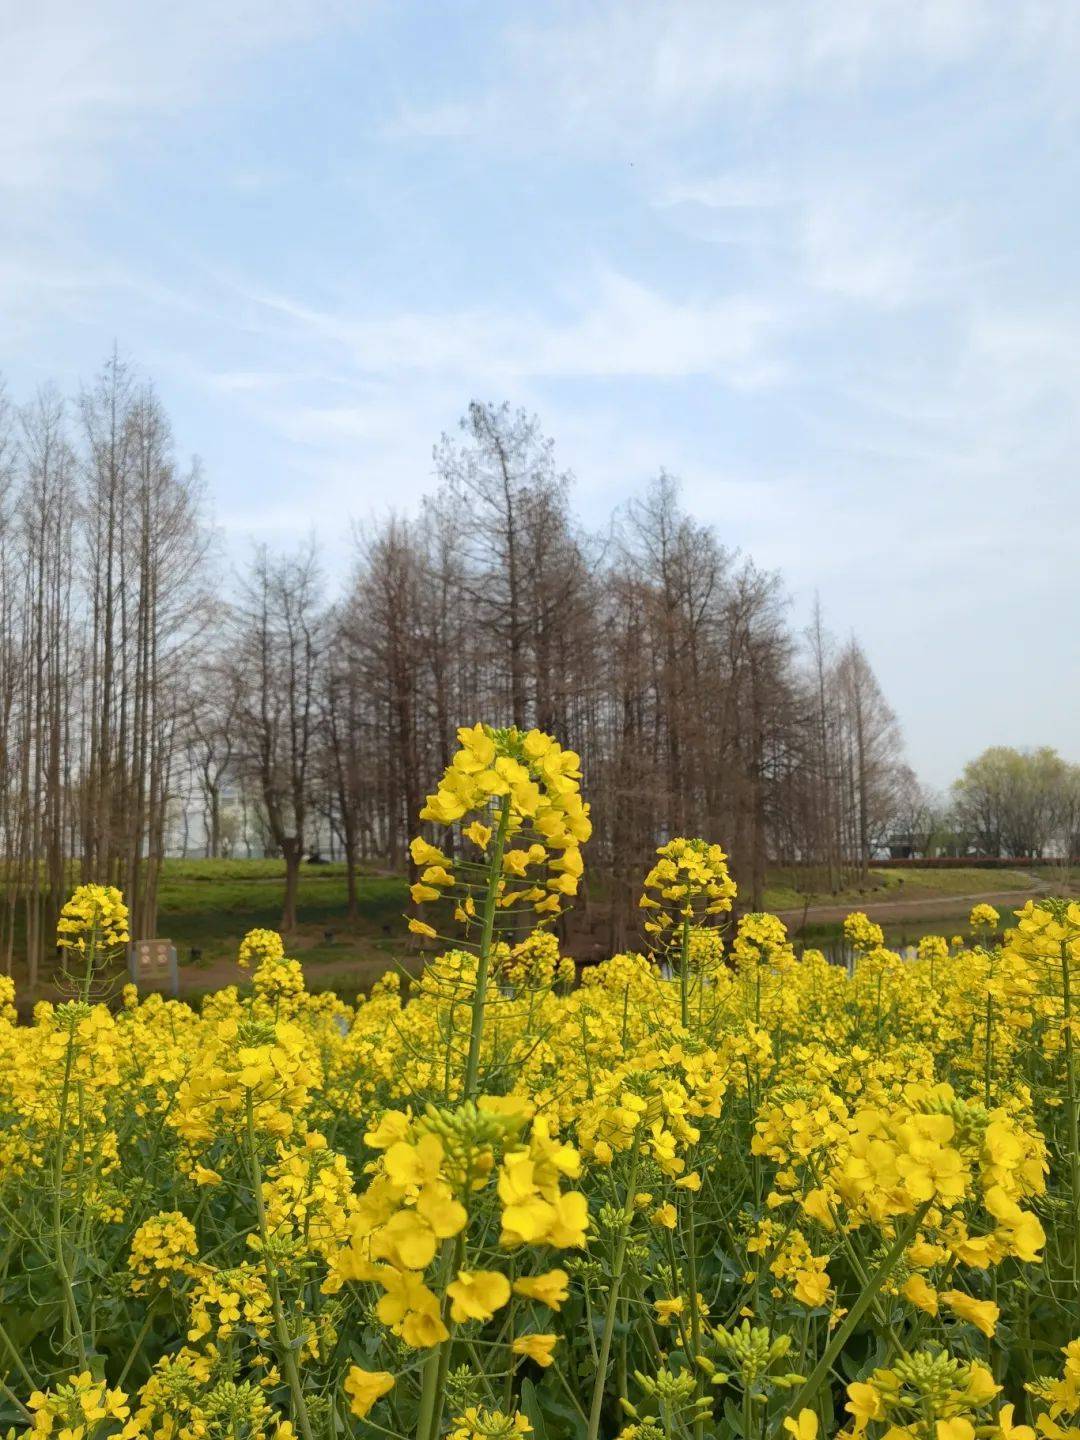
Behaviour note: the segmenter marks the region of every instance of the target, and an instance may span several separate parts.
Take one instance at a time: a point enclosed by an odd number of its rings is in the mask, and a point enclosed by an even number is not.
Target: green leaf
[[[540,1406],[535,1387],[531,1379],[526,1378],[522,1383],[521,1390],[521,1408],[532,1426],[536,1440],[548,1440],[543,1410]]]

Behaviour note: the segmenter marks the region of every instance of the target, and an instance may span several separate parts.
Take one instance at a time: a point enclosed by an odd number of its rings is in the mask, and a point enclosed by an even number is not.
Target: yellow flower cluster
[[[264,1340],[269,1334],[272,1320],[270,1295],[263,1276],[252,1265],[240,1265],[230,1269],[205,1272],[199,1275],[189,1298],[190,1327],[186,1338],[191,1342],[202,1342],[209,1339],[219,1344],[229,1341],[240,1326]]]
[[[663,937],[667,938],[682,925],[699,927],[707,917],[717,916],[730,910],[737,890],[726,865],[727,856],[720,846],[697,839],[677,838],[658,848],[656,861],[645,877],[639,907],[648,912],[644,925],[645,931],[657,941]]]
[[[997,928],[1000,920],[999,912],[991,905],[987,903],[977,903],[971,911],[969,918],[969,924],[974,931],[991,932]]]
[[[252,978],[253,991],[259,999],[275,1003],[299,997],[304,990],[303,969],[297,960],[267,955],[262,958]]]
[[[1080,964],[1080,902],[1037,902],[1031,899],[1017,915],[1017,926],[1006,937],[1006,946],[1032,960],[1040,960],[1059,966],[1064,962],[1071,965]]]
[[[524,905],[546,921],[560,914],[564,899],[576,895],[583,868],[580,847],[591,835],[588,805],[580,798],[580,758],[540,730],[497,729],[479,724],[458,730],[459,748],[434,794],[429,795],[419,817],[445,829],[456,825],[480,859],[455,863],[440,849],[419,836],[411,843],[411,856],[420,874],[410,891],[416,905],[454,899],[454,916],[468,934],[482,921],[475,902],[474,874],[496,868],[493,902],[501,912]],[[433,939],[438,932],[429,924],[413,916],[410,930]]]
[[[376,1306],[377,1317],[410,1348],[426,1349],[449,1339],[449,1322],[488,1321],[511,1300],[512,1284],[503,1271],[467,1266],[464,1246],[459,1245],[442,1304],[425,1276],[448,1242],[465,1233],[472,1210],[490,1211],[490,1179],[497,1173],[497,1194],[501,1209],[500,1245],[504,1249],[546,1246],[565,1248],[584,1246],[589,1207],[585,1195],[561,1189],[561,1180],[578,1175],[581,1162],[575,1149],[552,1138],[545,1120],[536,1118],[523,1139],[529,1106],[484,1096],[478,1104],[442,1112],[432,1106],[415,1121],[401,1111],[387,1111],[364,1139],[381,1157],[366,1188],[349,1214],[340,1248],[334,1253],[324,1291],[335,1294],[348,1282],[370,1282],[383,1292]],[[549,1304],[566,1279],[558,1272],[531,1282],[533,1289],[519,1292]]]
[[[880,1425],[898,1440],[900,1435],[920,1440],[975,1440],[976,1426],[984,1423],[981,1414],[1001,1390],[986,1365],[965,1362],[940,1350],[927,1350],[906,1354],[891,1367],[876,1369],[866,1381],[848,1384],[846,1409],[852,1418],[852,1433],[857,1436]]]
[[[182,1082],[168,1116],[168,1123],[192,1148],[215,1137],[223,1126],[243,1121],[246,1114],[254,1128],[282,1137],[292,1131],[295,1115],[305,1104],[309,1086],[317,1077],[317,1061],[302,1029],[293,1023],[262,1018],[253,1014],[221,1018],[205,1036],[191,1071]]]
[[[1046,1162],[1044,1144],[1003,1107],[988,1112],[979,1104],[959,1101],[950,1086],[911,1084],[890,1105],[848,1107],[836,1096],[822,1096],[817,1105],[795,1102],[769,1108],[756,1123],[751,1150],[780,1164],[771,1205],[779,1206],[796,1197],[803,1213],[827,1229],[883,1226],[900,1216],[918,1213],[924,1222],[926,1264],[938,1265],[950,1255],[967,1266],[997,1264],[1010,1255],[1028,1262],[1037,1261],[1046,1238],[1037,1215],[1020,1202],[1043,1193]],[[972,1234],[969,1227],[972,1198],[981,1197],[985,1233]]]
[[[17,1017],[17,1012],[14,1004],[16,991],[13,977],[0,975],[0,1019],[13,1023]]]
[[[264,962],[273,962],[283,960],[285,952],[282,938],[276,931],[256,928],[246,933],[240,945],[237,960],[240,967],[246,969]]]
[[[1026,1387],[1031,1394],[1048,1406],[1047,1410],[1038,1417],[1038,1431],[1049,1440],[1076,1440],[1080,1433],[1080,1339],[1075,1339],[1062,1348],[1065,1363],[1060,1377],[1040,1377]],[[1016,1440],[1031,1440],[1031,1436],[1016,1436],[1015,1426],[1012,1433]]]
[[[884,935],[881,927],[870,920],[864,912],[853,912],[846,917],[843,923],[843,931],[845,938],[857,953],[866,954],[882,946],[884,942]]]
[[[917,956],[920,961],[931,963],[938,963],[947,960],[949,953],[949,945],[945,938],[938,935],[930,934],[920,938],[917,947]]]
[[[132,1291],[136,1293],[168,1288],[176,1284],[179,1278],[193,1274],[193,1263],[199,1253],[196,1231],[190,1220],[180,1212],[172,1211],[153,1216],[139,1227],[132,1238],[128,1264],[132,1274]]]
[[[113,887],[94,884],[85,884],[77,888],[61,910],[57,926],[57,945],[62,949],[83,955],[92,949],[100,959],[129,943],[128,910],[119,890]]]
[[[532,1433],[533,1426],[522,1413],[505,1414],[501,1411],[472,1406],[452,1421],[448,1440],[514,1440],[518,1437]]]
[[[266,1376],[262,1383],[250,1380],[239,1382],[231,1377],[227,1350],[223,1356],[212,1349],[204,1354],[183,1345],[175,1354],[161,1358],[140,1390],[137,1405],[126,1425],[118,1432],[121,1440],[202,1440],[206,1437],[243,1437],[247,1440],[298,1440],[292,1422],[277,1415],[266,1393]]]
[[[47,1392],[36,1391],[29,1396],[27,1406],[33,1417],[30,1435],[58,1435],[61,1440],[79,1440],[101,1433],[103,1423],[125,1421],[130,1413],[126,1395],[120,1389],[110,1389],[104,1381],[95,1379],[87,1369]]]
[[[550,931],[537,930],[513,947],[502,942],[496,947],[495,956],[500,981],[511,986],[536,990],[547,989],[558,983],[569,986],[573,981],[576,973],[573,961],[560,955],[558,940]]]
[[[795,954],[782,921],[776,916],[760,913],[749,913],[740,919],[735,940],[732,946],[732,954],[738,968],[743,971],[755,972],[763,966],[782,973],[794,963]]]

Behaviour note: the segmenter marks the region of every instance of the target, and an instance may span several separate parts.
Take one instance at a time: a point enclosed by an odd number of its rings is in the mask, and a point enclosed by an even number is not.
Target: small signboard
[[[129,972],[132,980],[140,990],[168,990],[175,998],[179,992],[178,962],[176,948],[169,939],[150,939],[133,942],[129,949]]]

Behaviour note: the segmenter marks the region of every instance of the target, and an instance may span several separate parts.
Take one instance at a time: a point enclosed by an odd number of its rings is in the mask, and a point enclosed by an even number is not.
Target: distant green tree
[[[1003,745],[989,748],[967,764],[952,789],[956,824],[980,853],[997,856],[1010,855],[1037,858],[1058,844],[1070,849],[1075,829],[1080,768],[1069,764],[1052,747],[1020,750]]]

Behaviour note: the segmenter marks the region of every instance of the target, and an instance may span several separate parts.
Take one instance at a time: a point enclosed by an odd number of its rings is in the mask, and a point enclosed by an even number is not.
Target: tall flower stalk
[[[511,935],[517,930],[516,916],[530,907],[541,925],[554,923],[566,898],[576,895],[582,871],[580,847],[592,832],[587,807],[579,793],[579,757],[539,730],[498,729],[480,724],[458,730],[460,746],[439,785],[420,812],[420,819],[455,835],[456,848],[470,847],[457,861],[450,858],[451,845],[435,846],[419,835],[409,847],[420,876],[410,889],[415,904],[448,904],[465,946],[475,951],[476,967],[461,1097],[468,1104],[480,1093],[485,1021],[499,920]],[[447,1336],[434,1346],[424,1363],[416,1440],[434,1440],[440,1429],[453,1338],[449,1311],[442,1317]],[[447,1275],[461,1271],[464,1255],[464,1236],[443,1241],[441,1264]],[[416,915],[409,922],[410,931],[428,939],[439,938],[438,930]]]
[[[460,937],[445,937],[475,953],[476,971],[462,1089],[463,1099],[473,1099],[480,1089],[485,1014],[491,981],[494,949],[500,929],[513,941],[519,933],[517,917],[531,909],[541,927],[555,922],[566,900],[577,893],[583,868],[580,849],[591,833],[588,805],[581,799],[579,757],[539,730],[498,729],[480,724],[458,730],[459,747],[433,795],[429,795],[419,817],[447,834],[441,847],[418,835],[409,848],[419,876],[410,889],[417,906],[436,904],[449,908]],[[409,920],[410,931],[427,939],[441,938],[436,927],[416,914]],[[521,947],[511,945],[511,957]]]
[[[656,955],[672,964],[677,970],[680,989],[680,1016],[683,1027],[688,1029],[690,1020],[691,964],[691,937],[694,930],[715,922],[718,917],[730,911],[737,890],[726,865],[727,856],[720,846],[701,839],[677,838],[658,848],[656,861],[645,877],[638,907],[646,913],[643,927]]]
[[[65,1233],[64,1200],[68,1150],[68,1128],[75,1066],[83,1024],[89,1017],[94,980],[104,966],[128,940],[128,912],[119,891],[111,887],[87,884],[78,888],[60,912],[57,929],[57,945],[65,957],[64,978],[78,996],[58,1008],[57,1020],[66,1030],[62,1079],[58,1098],[56,1134],[53,1161],[51,1209],[53,1258],[63,1297],[67,1346],[76,1354],[81,1368],[86,1367],[88,1355],[77,1300]],[[81,971],[71,968],[73,960],[81,963]]]
[[[1080,1299],[1080,1074],[1077,1066],[1075,1028],[1080,1021],[1074,992],[1076,975],[1080,970],[1080,902],[1047,899],[1029,903],[1018,914],[1017,928],[1007,936],[1007,949],[1039,967],[1051,992],[1053,1008],[1060,1006],[1060,1030],[1063,1065],[1061,1106],[1064,1113],[1064,1143],[1060,1146],[1068,1173],[1070,1222],[1065,1231],[1071,1236],[1070,1280],[1075,1299]]]

